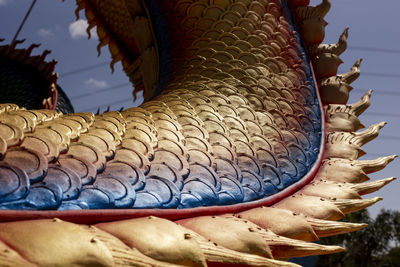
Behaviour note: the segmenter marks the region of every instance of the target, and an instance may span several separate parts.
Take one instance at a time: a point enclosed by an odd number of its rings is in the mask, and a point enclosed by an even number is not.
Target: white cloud
[[[88,36],[86,31],[88,26],[87,20],[81,19],[78,20],[74,22],[69,25],[69,29],[70,35],[72,39],[79,39]],[[95,30],[95,28],[94,28],[89,32],[91,33],[91,37],[97,39],[97,34]]]
[[[13,0],[0,0],[0,6],[3,6],[8,4],[9,3],[13,2]]]
[[[93,78],[91,78],[87,80],[86,79],[85,84],[93,88],[95,88],[102,89],[107,87],[108,85],[109,84],[105,81],[100,81]]]
[[[38,34],[39,36],[44,37],[49,37],[54,35],[52,31],[53,30],[47,29],[41,28],[43,29],[39,29]]]

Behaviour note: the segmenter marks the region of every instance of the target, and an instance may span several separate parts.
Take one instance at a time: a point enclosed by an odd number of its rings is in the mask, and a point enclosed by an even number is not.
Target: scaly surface
[[[22,191],[12,186],[6,187],[0,207],[4,209],[72,209],[151,208],[191,208],[205,206],[228,205],[251,201],[274,195],[306,176],[315,164],[320,153],[322,130],[321,110],[309,65],[285,4],[264,1],[225,1],[214,3],[179,1],[164,3],[150,0],[146,9],[142,6],[142,13],[152,16],[154,36],[159,39],[168,35],[168,40],[157,45],[160,56],[160,77],[168,75],[157,87],[162,93],[138,107],[119,112],[110,112],[95,116],[88,114],[55,115],[46,121],[39,121],[37,115],[41,111],[6,111],[3,116],[11,115],[26,119],[28,112],[33,122],[31,127],[21,124],[19,129],[26,134],[21,143],[7,151],[3,163],[13,164],[17,158],[30,163],[19,165],[27,175],[10,177],[8,182],[17,184],[16,177],[28,186]],[[134,49],[135,33],[140,36],[145,35],[151,40],[151,33],[145,34],[150,28],[137,29],[146,19],[146,15],[130,18],[140,12],[123,1],[78,1],[81,7],[86,7],[90,21],[93,12],[97,24],[106,26],[99,26],[100,42],[113,38],[120,51],[126,50],[122,63],[136,52],[146,54],[146,48]],[[116,9],[115,18],[107,15],[109,10]],[[71,164],[80,165],[80,172],[71,168]],[[149,84],[144,75],[142,84]]]
[[[330,8],[330,0],[324,0],[317,7],[310,7],[307,0],[290,0],[290,12],[286,1],[216,0],[203,1],[119,0],[77,0],[79,10],[84,8],[91,28],[97,26],[100,47],[108,44],[114,63],[120,61],[137,90],[144,90],[147,101],[140,107],[97,115],[86,113],[63,114],[48,110],[24,110],[13,104],[0,104],[0,210],[0,266],[197,266],[234,264],[258,266],[296,266],[276,259],[341,252],[342,248],[311,243],[319,238],[359,230],[367,225],[336,222],[346,214],[365,208],[381,199],[360,197],[378,190],[396,178],[390,178],[369,182],[368,174],[382,169],[397,156],[389,156],[371,160],[357,160],[365,153],[360,147],[377,137],[385,122],[373,125],[363,131],[357,131],[364,127],[357,117],[369,107],[371,91],[367,92],[356,104],[347,104],[352,82],[359,76],[361,59],[357,61],[348,73],[337,75],[339,56],[346,49],[348,33],[346,28],[336,44],[321,44],[326,23],[323,18]],[[312,77],[300,40],[299,33],[311,59],[316,80]],[[289,14],[294,14],[299,30],[294,27]],[[323,110],[313,83],[318,84]]]

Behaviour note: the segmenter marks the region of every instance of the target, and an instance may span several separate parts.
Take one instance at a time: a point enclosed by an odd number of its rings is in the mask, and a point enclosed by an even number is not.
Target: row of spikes
[[[56,86],[58,77],[58,73],[54,73],[57,62],[54,58],[51,62],[46,62],[46,57],[52,52],[49,50],[44,50],[41,55],[32,56],[33,49],[40,47],[40,44],[32,44],[26,49],[17,49],[17,45],[24,43],[25,39],[22,40],[17,40],[9,45],[0,45],[0,58],[6,62],[11,61],[18,65],[22,68],[26,68],[39,74],[40,76],[45,82],[48,93],[46,94],[50,97],[43,99],[42,107],[49,109],[54,109],[56,105],[57,99],[57,93]],[[0,43],[4,41],[4,39],[0,39]]]
[[[91,246],[104,247],[95,254],[101,258],[103,263],[107,263],[109,253],[116,265],[136,264],[143,266],[168,266],[172,264],[183,264],[193,266],[203,266],[207,263],[232,263],[259,266],[297,266],[290,263],[272,260],[271,258],[286,258],[340,252],[342,248],[335,246],[324,246],[308,242],[323,237],[345,233],[364,228],[365,224],[334,222],[346,214],[367,207],[380,199],[361,200],[361,195],[376,191],[395,179],[391,178],[367,183],[360,183],[368,179],[367,174],[380,169],[387,165],[395,156],[386,157],[371,161],[359,161],[355,159],[363,153],[357,155],[353,151],[359,152],[360,146],[376,137],[383,123],[368,128],[365,132],[355,133],[362,125],[357,118],[369,105],[370,91],[357,104],[345,105],[338,100],[325,106],[328,133],[327,144],[329,156],[325,160],[313,182],[294,195],[279,202],[272,207],[262,207],[235,214],[228,214],[221,216],[204,216],[172,222],[168,220],[151,217],[99,224],[88,228],[56,220],[47,220],[18,222],[3,224],[0,231],[0,239],[13,248],[21,250],[29,246],[19,244],[18,233],[31,242],[43,240],[46,236],[46,249],[43,253],[54,260],[58,257],[65,259],[64,251],[57,246],[49,245],[65,231],[69,232],[69,243],[76,242],[71,247],[76,256],[91,252]],[[310,15],[305,16],[303,20],[319,18],[327,12],[312,12],[312,7],[307,7],[307,13],[300,7],[295,7],[293,11],[299,10]],[[339,159],[341,147],[348,152],[342,154],[353,156]],[[351,73],[359,73],[358,65],[349,75],[340,77],[353,77]],[[309,29],[304,25],[301,29],[303,35]],[[53,230],[51,239],[47,234],[49,227]],[[326,98],[322,95],[322,102],[327,103]],[[330,2],[323,0],[323,6]],[[41,257],[38,252],[34,257]],[[86,259],[82,256],[74,258]],[[301,1],[290,1],[297,3]]]

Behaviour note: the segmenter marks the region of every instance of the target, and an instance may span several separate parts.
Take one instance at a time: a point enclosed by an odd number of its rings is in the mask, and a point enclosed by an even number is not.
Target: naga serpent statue
[[[0,266],[201,266],[212,265],[297,266],[283,260],[294,257],[341,252],[342,248],[311,243],[319,238],[359,230],[367,225],[338,222],[344,215],[370,206],[381,198],[362,199],[361,195],[372,193],[396,178],[367,182],[367,174],[383,168],[397,156],[382,157],[375,160],[356,160],[365,153],[360,147],[376,137],[385,123],[375,124],[364,130],[358,116],[369,107],[371,92],[367,92],[358,103],[347,104],[352,83],[360,74],[360,60],[345,74],[337,74],[338,67],[342,62],[339,56],[347,48],[347,28],[334,45],[321,44],[324,38],[325,16],[330,8],[330,0],[323,0],[318,6],[309,6],[309,0],[76,0],[78,12],[84,9],[89,25],[88,32],[96,26],[99,39],[98,49],[107,45],[112,55],[112,65],[120,61],[134,88],[133,94],[143,90],[145,101],[141,106],[97,115],[90,113],[68,113],[72,108],[68,99],[56,83],[57,75],[53,73],[55,62],[45,62],[46,52],[40,56],[31,56],[34,45],[26,49],[17,49],[18,42],[0,46],[0,89],[2,101],[0,114]]]

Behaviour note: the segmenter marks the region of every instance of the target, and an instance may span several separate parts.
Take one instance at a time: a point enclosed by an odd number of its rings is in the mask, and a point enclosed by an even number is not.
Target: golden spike
[[[326,111],[325,113],[326,115],[326,131],[329,132],[333,132],[337,131],[344,132],[354,132],[361,129],[365,127],[361,122],[357,116],[348,113],[340,112],[335,112],[331,113]],[[332,105],[327,105],[329,106],[325,106],[325,111],[327,107],[328,107]]]
[[[337,55],[330,53],[322,53],[314,58],[313,61],[313,67],[317,80],[318,80],[330,77],[336,75],[339,65],[343,63],[343,62]]]
[[[266,230],[270,230],[275,233],[279,235],[284,236],[289,238],[301,240],[309,242],[313,241],[318,240],[317,236],[310,225],[306,220],[304,216],[285,209],[276,208],[268,207],[261,207],[248,210],[235,215],[236,217],[250,221],[262,228]]]
[[[238,252],[224,247],[214,242],[208,240],[195,232],[185,228],[185,231],[188,231],[193,238],[197,241],[208,263],[214,263],[237,264],[242,264],[250,266],[267,266],[265,267],[274,266],[285,266],[292,267],[298,266],[297,264],[281,261],[270,259],[256,255],[245,253]]]
[[[148,217],[97,224],[96,227],[124,241],[127,246],[131,248],[135,247],[145,255],[154,259],[180,265],[184,264],[192,266],[206,266],[205,259],[198,244],[183,228],[168,220],[162,219],[151,216]]]
[[[352,104],[344,105],[331,104],[326,107],[326,113],[332,114],[339,113],[345,113],[353,115],[358,117],[360,115],[370,106],[370,99],[372,92],[372,90],[368,90],[361,98],[358,102]]]
[[[368,90],[361,98],[360,101],[357,102],[353,104],[350,104],[349,107],[351,113],[357,116],[361,115],[370,105],[370,99],[372,92],[372,90]]]
[[[81,226],[84,228],[95,236],[95,238],[104,243],[110,252],[114,260],[115,266],[130,266],[153,267],[167,267],[180,266],[168,262],[158,261],[143,254],[135,248],[130,248],[119,239],[111,234],[101,230],[94,226]]]
[[[358,144],[356,144],[350,141],[355,137],[353,133],[339,132],[330,132],[326,137],[326,152],[323,157],[327,159],[332,158],[339,158],[355,160],[361,156],[366,154],[365,153]]]
[[[333,203],[345,214],[351,213],[359,210],[364,209],[376,203],[377,202],[382,200],[382,198],[380,197],[373,197],[375,198],[365,199],[356,199],[352,200],[344,199],[328,199]]]
[[[280,236],[275,234],[271,231],[261,230],[253,227],[249,227],[253,231],[257,231],[266,242],[271,249],[274,257],[278,259],[281,258],[302,257],[314,255],[320,255],[336,253],[345,251],[342,247],[336,246],[330,246],[322,245],[314,243],[301,241]]]
[[[398,156],[396,155],[390,155],[392,156],[381,157],[374,160],[363,160],[355,161],[351,164],[358,166],[367,174],[371,173],[376,172],[383,169],[384,168]]]
[[[242,232],[254,238],[260,238],[263,242],[265,247],[271,247],[272,255],[277,258],[287,258],[334,253],[343,251],[343,248],[336,246],[325,246],[307,242],[301,241],[280,236],[268,230],[263,229],[251,222],[246,220],[233,217],[205,216],[207,217],[200,217],[178,221],[180,223],[186,228],[188,228],[209,239],[225,247],[221,242],[226,244],[232,246],[231,242],[237,242],[238,233],[242,237]],[[229,233],[229,235],[224,234],[223,239],[220,235],[221,232]],[[255,247],[247,247],[246,249],[251,251]],[[247,242],[247,246],[255,245]],[[224,232],[223,229],[230,229]],[[219,242],[215,240],[219,238]],[[258,254],[253,251],[251,253]],[[226,242],[227,239],[231,241]]]
[[[322,0],[321,4],[320,4],[316,6],[315,7],[313,11],[313,16],[320,17],[322,18],[326,16],[326,15],[329,11],[331,7],[331,0]]]
[[[67,266],[85,266],[89,265],[94,266],[114,266],[114,261],[112,255],[105,244],[99,240],[82,226],[57,219],[45,219],[41,220],[19,221],[0,224],[0,239],[9,246],[16,250],[29,261],[41,266],[58,266],[62,265]]]
[[[345,216],[340,209],[335,205],[331,202],[323,198],[312,196],[308,196],[301,194],[297,194],[282,200],[273,206],[278,208],[285,209],[308,216],[315,218],[330,220],[338,220]]]
[[[327,124],[326,124],[328,132],[340,131],[347,132],[354,132],[360,129],[364,128],[364,126],[357,117],[360,115],[369,107],[370,103],[370,97],[373,90],[370,90],[356,103],[348,105],[344,105],[330,104],[324,107],[325,109]]]
[[[358,59],[355,63],[349,72],[335,76],[330,77],[325,79],[322,79],[319,83],[319,88],[321,96],[322,102],[325,104],[339,104],[343,105],[347,103],[349,96],[350,92],[353,88],[349,85],[358,78],[360,74],[360,66],[362,59]]]
[[[342,234],[351,232],[359,230],[364,228],[368,225],[364,223],[350,223],[338,221],[337,222],[333,221],[326,220],[322,220],[309,217],[306,217],[306,219],[311,225],[318,236],[319,237],[325,237]]]
[[[294,12],[298,21],[315,18],[324,18],[329,11],[331,6],[331,1],[329,0],[322,0],[322,1],[319,5],[313,6],[302,6],[295,8]]]
[[[325,181],[319,181],[310,184],[303,188],[300,192],[306,195],[310,196],[314,196],[326,198],[350,199],[361,199],[361,196],[354,190],[341,184]]]
[[[311,45],[320,44],[323,40],[325,36],[325,28],[328,23],[323,19],[328,12],[331,5],[329,0],[322,0],[321,4],[314,7],[312,6],[301,6],[294,9],[294,15],[298,23],[303,40],[306,45]]]
[[[379,132],[386,124],[386,122],[382,122],[371,126],[369,128],[362,132],[349,133],[345,132],[332,132],[327,135],[327,153],[323,156],[326,158],[342,158],[346,159],[355,160],[361,156],[365,155],[365,152],[360,147],[378,136]]]
[[[370,182],[357,184],[347,184],[348,187],[358,192],[358,194],[363,195],[372,193],[380,189],[384,186],[397,179],[398,178],[392,177],[390,178],[388,178]]]
[[[342,34],[341,34],[337,43],[333,44],[324,44],[314,45],[308,48],[309,54],[311,58],[315,58],[315,57],[325,53],[333,54],[337,56],[341,55],[347,48],[347,46],[348,32],[349,28],[346,28]]]
[[[340,75],[337,77],[340,77],[342,81],[348,83],[346,84],[350,84],[356,80],[360,75],[360,67],[362,60],[363,59],[358,59],[354,64],[350,70],[349,72]]]
[[[342,80],[340,76],[335,76],[324,79],[320,82],[320,84],[319,88],[320,92],[322,101],[324,105],[329,104],[341,104],[343,105],[347,103],[349,97],[349,93],[353,88],[347,83],[343,81]]]
[[[204,216],[176,221],[180,225],[195,232],[217,244],[229,249],[244,253],[247,253],[269,258],[272,258],[271,251],[263,239],[256,233],[249,230],[249,226],[243,223],[240,219],[232,217],[227,218],[219,216]]]
[[[369,180],[367,174],[378,171],[382,169],[397,157],[397,155],[391,155],[393,156],[382,157],[375,160],[351,160],[336,158],[324,160],[321,165],[317,174],[317,179],[332,181],[354,183],[359,183],[364,182]]]
[[[370,141],[374,139],[378,136],[379,132],[387,123],[388,122],[383,122],[376,124],[372,125],[368,128],[365,130],[361,132],[357,132],[353,134],[355,136],[349,140],[350,143],[354,143],[359,145],[362,146]]]

